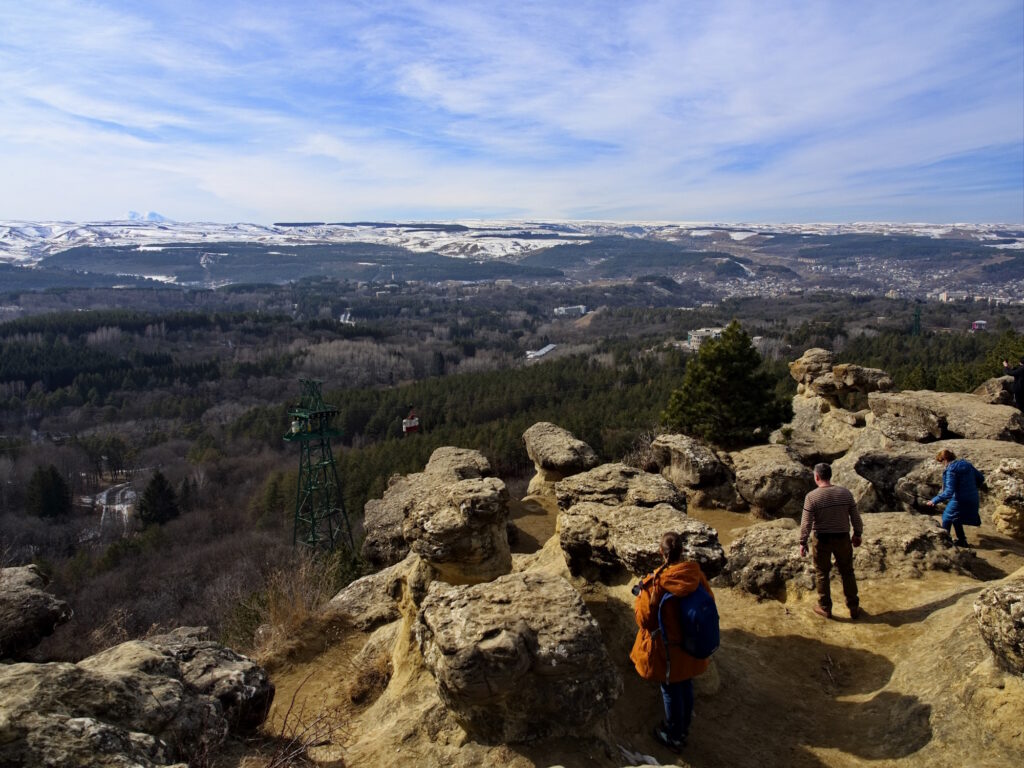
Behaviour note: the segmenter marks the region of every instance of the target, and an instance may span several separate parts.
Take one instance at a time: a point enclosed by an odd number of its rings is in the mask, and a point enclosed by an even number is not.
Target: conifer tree
[[[761,369],[761,359],[750,338],[737,321],[732,321],[719,338],[706,341],[686,368],[681,386],[671,394],[667,408],[662,414],[662,422],[668,428],[725,447],[737,447],[765,441],[770,432],[792,417],[791,403],[776,394],[775,383],[770,375]]]
[[[179,513],[176,495],[172,486],[163,474],[158,469],[147,485],[138,504],[138,517],[144,526],[155,524],[161,525],[177,517]]]
[[[72,507],[72,496],[70,488],[61,474],[53,464],[46,467],[38,467],[33,473],[29,481],[26,491],[26,507],[28,512],[39,517],[53,518],[63,516],[69,513]]]

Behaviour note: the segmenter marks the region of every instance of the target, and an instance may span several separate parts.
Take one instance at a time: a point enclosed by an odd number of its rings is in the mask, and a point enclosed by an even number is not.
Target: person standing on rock
[[[806,557],[808,540],[813,529],[815,536],[813,556],[818,603],[813,611],[824,618],[832,618],[832,604],[830,578],[833,556],[841,577],[850,619],[856,619],[860,614],[858,591],[853,565],[853,547],[860,546],[863,529],[863,523],[852,494],[847,488],[831,484],[832,471],[830,464],[820,463],[814,466],[814,480],[817,487],[806,495],[803,507],[800,534],[800,555]],[[852,524],[853,538],[849,533]]]
[[[1004,374],[1009,375],[1013,377],[1012,392],[1015,404],[1019,410],[1024,411],[1024,357],[1021,357],[1018,366],[1013,368],[1010,367],[1008,360],[1003,360],[1002,364],[1004,369]]]
[[[686,653],[680,645],[681,630],[679,617],[673,612],[663,612],[664,632],[669,638],[668,651],[659,626],[658,608],[666,591],[681,598],[702,587],[714,599],[711,588],[698,563],[682,559],[682,537],[676,532],[665,532],[659,546],[663,563],[654,573],[643,580],[632,590],[637,595],[634,608],[636,622],[639,628],[630,656],[639,675],[645,679],[660,682],[665,715],[665,720],[654,729],[655,739],[675,752],[686,746],[694,705],[693,678],[703,673],[710,664],[710,658],[698,659]]]
[[[981,472],[965,459],[957,459],[954,453],[946,448],[936,454],[936,461],[944,466],[942,491],[926,504],[933,507],[942,502],[947,502],[942,515],[942,526],[949,534],[951,527],[955,532],[954,546],[966,548],[970,546],[966,539],[963,526],[980,526],[981,522],[979,512],[979,486],[983,484],[984,478]]]

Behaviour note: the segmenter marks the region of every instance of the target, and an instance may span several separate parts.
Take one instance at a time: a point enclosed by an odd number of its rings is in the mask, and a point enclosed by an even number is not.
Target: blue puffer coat
[[[940,494],[931,499],[933,503],[948,502],[943,512],[942,519],[943,524],[952,523],[973,526],[980,526],[981,522],[979,514],[979,497],[978,488],[984,481],[983,474],[965,459],[956,459],[947,466],[943,474],[943,488]]]

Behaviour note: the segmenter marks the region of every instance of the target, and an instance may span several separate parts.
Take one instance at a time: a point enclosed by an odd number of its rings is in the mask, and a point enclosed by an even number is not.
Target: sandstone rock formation
[[[864,427],[864,413],[835,408],[825,398],[815,395],[793,397],[793,418],[789,423],[772,434],[770,442],[785,445],[804,463],[811,464],[821,461],[829,462],[842,455],[852,447],[858,435],[858,428]]]
[[[558,519],[559,541],[572,574],[592,573],[595,577],[624,568],[635,576],[642,576],[654,570],[662,562],[659,549],[662,533],[674,530],[682,535],[684,556],[699,563],[709,579],[721,571],[725,558],[715,530],[706,524],[688,517],[677,509],[667,504],[644,507],[629,505],[614,507],[594,502],[582,502],[561,513]]]
[[[1024,569],[997,584],[985,589],[974,603],[975,615],[983,637],[1002,667],[1013,674],[1024,676]]]
[[[49,582],[34,564],[20,567],[5,568],[0,571],[0,659],[15,659],[39,643],[42,638],[52,634],[55,627],[71,618],[73,612],[66,603],[43,589]]]
[[[688,436],[680,434],[661,434],[652,441],[651,451],[662,475],[679,488],[686,488],[690,493],[690,502],[701,507],[720,507],[735,510],[745,507],[745,503],[735,492],[731,469],[712,448]]]
[[[3,737],[0,741],[0,764],[16,766],[161,766],[182,763],[219,746],[231,729],[244,733],[263,722],[275,691],[261,667],[206,638],[205,629],[183,628],[163,636],[125,643],[77,663],[19,664],[0,666],[0,720],[3,724]]]
[[[612,506],[627,505],[650,507],[660,504],[669,504],[682,512],[686,512],[686,496],[681,490],[660,475],[650,473],[619,463],[603,464],[591,470],[560,481],[555,484],[555,492],[559,508],[566,510],[578,503],[590,501]]]
[[[1020,539],[1024,539],[1024,458],[1007,458],[1000,462],[998,467],[986,475],[987,495],[992,501],[992,520],[998,530]]]
[[[528,488],[528,494],[549,493],[553,490],[553,483],[571,475],[591,469],[599,464],[599,459],[591,447],[564,429],[548,422],[538,422],[524,432],[523,437],[528,457],[534,462],[536,473]]]
[[[964,393],[920,391],[874,392],[868,396],[869,407],[876,418],[875,426],[894,439],[924,442],[944,438],[985,439],[1024,442],[1024,416],[1013,406],[987,404],[976,396]]]
[[[861,410],[867,406],[867,396],[873,392],[885,392],[892,388],[893,382],[885,371],[851,364],[833,365],[832,352],[819,348],[811,348],[789,366],[791,375],[798,383],[798,395],[821,397],[834,407],[852,411]]]
[[[434,451],[423,472],[401,477],[392,477],[382,499],[366,502],[364,527],[366,532],[361,555],[372,567],[381,568],[398,563],[409,553],[411,539],[422,539],[419,548],[440,563],[449,562],[452,556],[459,556],[451,547],[478,548],[467,564],[484,572],[507,572],[501,549],[507,550],[507,536],[489,531],[495,525],[503,528],[507,510],[504,506],[504,484],[490,476],[491,470],[486,458],[477,451],[444,446]],[[453,536],[469,536],[472,541],[460,544],[451,540]],[[492,557],[495,562],[484,565]]]
[[[866,518],[862,545],[854,550],[854,568],[858,579],[897,578],[916,578],[928,571],[943,571],[970,575],[970,555],[954,548],[949,537],[934,518],[910,513],[894,512],[873,514]],[[790,587],[800,590],[813,590],[813,565],[809,556],[801,558],[799,554],[799,525],[793,520],[777,520],[751,526],[743,531],[728,548],[726,565],[716,583],[737,587],[760,597],[783,598]]]
[[[606,651],[599,628],[576,591],[563,578],[542,574],[519,573],[503,576],[490,583],[471,586],[450,586],[434,581],[417,617],[416,637],[426,665],[436,679],[441,698],[467,732],[487,743],[530,741],[553,735],[584,733],[594,720],[608,711],[621,691],[622,683]]]
[[[734,468],[737,493],[750,505],[755,514],[765,517],[777,515],[800,515],[805,494],[814,488],[813,473],[796,458],[784,445],[762,445],[731,453]]]
[[[974,390],[972,394],[987,403],[1014,406],[1012,391],[1013,376],[1002,376],[987,380]]]

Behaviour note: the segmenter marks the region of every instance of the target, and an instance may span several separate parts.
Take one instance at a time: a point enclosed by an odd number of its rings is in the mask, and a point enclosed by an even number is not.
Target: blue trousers
[[[665,720],[670,736],[675,739],[685,739],[690,727],[694,706],[694,695],[692,678],[678,682],[661,684],[665,715]]]

